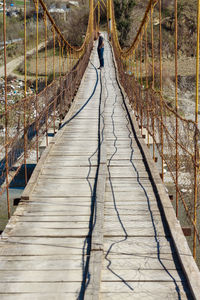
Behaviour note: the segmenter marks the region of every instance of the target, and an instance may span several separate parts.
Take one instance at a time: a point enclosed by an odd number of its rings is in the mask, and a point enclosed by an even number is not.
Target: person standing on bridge
[[[98,69],[100,69],[104,67],[104,56],[103,58],[104,50],[104,43],[102,34],[99,31],[98,33],[98,45],[97,50],[100,63],[100,65]]]

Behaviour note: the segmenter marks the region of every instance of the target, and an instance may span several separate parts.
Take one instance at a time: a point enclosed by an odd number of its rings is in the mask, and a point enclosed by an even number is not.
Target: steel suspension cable
[[[7,91],[7,61],[6,42],[6,0],[4,0],[3,3],[3,25],[4,43],[4,81],[5,87],[4,85],[5,93],[5,97],[4,95],[5,103],[5,163],[6,181],[6,189],[7,205],[8,219],[9,219],[11,214],[10,210],[10,206],[9,189],[8,191],[9,183],[8,177],[9,175],[8,153],[8,110]]]

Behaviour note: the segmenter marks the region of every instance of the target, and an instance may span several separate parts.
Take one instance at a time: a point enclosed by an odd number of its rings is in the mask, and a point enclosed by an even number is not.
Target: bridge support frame
[[[90,34],[94,33],[93,32],[94,26],[94,11],[93,13],[94,4],[93,0],[89,0],[90,15]]]

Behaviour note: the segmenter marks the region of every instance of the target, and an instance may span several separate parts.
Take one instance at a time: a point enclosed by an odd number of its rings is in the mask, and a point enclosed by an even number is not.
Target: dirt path
[[[18,57],[11,61],[7,64],[7,76],[11,74],[17,67],[22,61],[23,63],[24,57],[25,56],[21,56],[19,57]],[[35,53],[36,52],[36,48],[35,48],[31,49],[31,50],[27,52],[27,55],[31,55]],[[0,69],[0,77],[3,77],[4,75],[4,66],[1,66]],[[38,49],[39,50],[40,50],[44,47],[45,43],[43,42],[39,44]]]

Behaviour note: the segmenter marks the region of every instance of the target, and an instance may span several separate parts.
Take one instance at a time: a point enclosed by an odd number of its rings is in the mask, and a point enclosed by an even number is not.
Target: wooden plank
[[[138,175],[132,166],[126,167],[112,167],[112,165],[109,169],[110,175],[112,179],[115,178],[130,178],[134,179],[134,178],[138,177]],[[144,170],[140,170],[139,173],[140,177],[144,177],[148,178],[149,177],[147,172]]]
[[[55,261],[55,262],[60,260],[62,261],[66,260],[66,262],[70,260],[71,260],[72,257],[70,253],[66,254],[58,254],[57,256],[51,255],[46,255],[45,257],[41,255],[34,255],[20,256],[22,255],[8,256],[10,255],[5,256],[1,255],[1,261],[4,262],[9,262],[14,261],[17,263],[29,261],[47,261]],[[78,254],[74,254],[73,257],[73,261],[82,261],[82,257],[84,259],[89,256],[86,254],[82,256],[82,254],[81,256]],[[19,238],[11,238],[10,236],[9,240],[13,240],[14,241],[18,240],[19,242]],[[20,237],[20,241],[22,240]]]
[[[89,266],[90,281],[85,292],[84,300],[94,300],[98,299],[100,295],[101,277],[102,263],[103,255],[103,251],[92,251],[90,257],[90,268]]]
[[[80,215],[86,215],[90,214],[90,207],[76,206],[71,206],[55,204],[51,204],[49,201],[49,205],[45,205],[41,203],[35,203],[34,205],[33,201],[31,204],[27,206],[27,212],[31,213],[34,212],[44,212],[44,214],[50,212],[54,212],[54,215],[57,215],[58,212],[65,212],[65,215],[77,215],[77,213],[80,213]]]
[[[61,167],[69,167],[67,168],[74,167],[78,167],[80,166],[82,168],[88,167],[89,169],[89,164],[88,157],[86,157],[86,159],[79,160],[81,159],[74,160],[74,158],[73,157],[69,157],[72,159],[67,159],[65,160],[61,158],[62,159],[56,159],[56,162],[51,160],[45,163],[45,167],[48,168],[56,168],[54,169]],[[92,168],[96,168],[97,165],[94,158],[92,160],[91,158]]]
[[[165,237],[159,237],[158,242],[159,240],[159,245],[158,243],[154,237],[143,237],[139,236],[135,237],[129,237],[125,238],[124,235],[120,237],[106,237],[104,240],[104,251],[107,252],[111,245],[113,245],[111,253],[119,254],[122,253],[128,255],[128,254],[132,255],[139,254],[153,254],[158,253],[158,245],[159,247],[159,252],[165,254],[169,254],[175,251],[175,249],[171,248],[170,242],[169,244],[170,239],[168,237],[168,241]]]
[[[113,167],[129,166],[130,166],[130,159],[112,159],[110,163],[110,166]],[[137,159],[139,160],[134,160],[134,164],[138,167],[138,165],[140,169],[138,170],[146,170],[143,163],[142,159]]]
[[[180,298],[177,292],[175,284],[171,282],[142,282],[135,283],[133,282],[129,283],[133,290],[131,291],[123,282],[117,281],[119,282],[103,282],[102,284],[101,299],[118,299],[144,299],[159,300],[163,298],[166,299],[193,299],[187,296],[191,296],[189,290],[184,288],[181,282],[177,284],[179,288],[180,292]]]
[[[131,143],[131,139],[129,139],[128,137],[123,139],[122,138],[118,140],[118,138],[116,144],[117,148],[121,148],[122,147],[126,148],[130,148]],[[106,145],[109,147],[113,147],[113,145],[115,140],[114,136],[113,139],[109,138],[111,139],[106,138]],[[134,140],[132,143],[134,146],[135,148],[137,145],[135,141]]]
[[[17,246],[27,245],[31,246],[32,245],[37,245],[52,246],[64,248],[66,247],[66,250],[70,245],[73,246],[78,246],[83,245],[85,238],[81,237],[80,238],[68,237],[64,238],[50,237],[44,238],[46,237],[28,237],[24,238],[22,237],[6,236],[2,236],[2,238],[0,242],[1,250],[3,250],[3,249],[2,245],[6,243],[6,242],[10,243],[9,246],[10,248],[14,248],[15,244]],[[2,256],[2,251],[1,254]]]
[[[72,300],[77,300],[77,292],[73,293],[62,293],[58,291],[49,293],[47,292],[38,292],[38,293],[31,291],[33,292],[24,293],[16,292],[18,293],[12,292],[10,294],[6,293],[0,294],[1,300],[37,300],[58,300],[56,299],[63,300],[69,299]]]
[[[181,272],[180,274],[175,270],[167,270],[167,271],[163,269],[159,270],[146,270],[148,269],[142,270],[134,270],[126,269],[122,266],[120,269],[114,268],[113,267],[111,263],[110,269],[114,271],[114,273],[108,269],[104,269],[102,272],[102,282],[110,281],[114,282],[115,281],[119,282],[119,277],[118,277],[114,274],[116,274],[128,282],[153,282],[172,282],[175,280],[176,282],[185,281],[185,278]],[[4,275],[3,271],[2,273],[2,277]]]
[[[114,270],[116,269],[135,270],[163,270],[163,267],[162,262],[168,270],[175,270],[180,269],[180,265],[178,260],[176,256],[171,254],[160,254],[160,261],[158,258],[157,254],[143,254],[141,253],[129,255],[123,254],[119,253],[121,254],[109,254],[108,259],[105,258],[103,262],[103,269],[107,269],[108,266],[111,261],[111,263],[110,267]]]
[[[107,154],[106,150],[105,143],[102,143],[100,149],[99,148],[101,161],[100,160],[99,171],[97,180],[96,193],[95,221],[93,230],[92,235],[92,240],[90,258],[90,263],[88,272],[90,277],[90,280],[86,289],[84,297],[85,300],[95,300],[99,298],[101,281],[101,275],[103,255],[103,242],[104,210],[104,205],[105,191],[106,177],[107,165],[106,167],[107,159],[106,154]],[[105,99],[104,90],[102,87],[101,101],[101,105],[100,110],[102,111],[104,105]],[[104,131],[103,130],[103,124],[104,123],[100,122],[100,132]]]
[[[0,295],[3,293],[38,293],[42,294],[45,293],[49,294],[54,293],[56,296],[56,294],[65,293],[76,293],[76,297],[80,290],[81,282],[64,282],[60,281],[62,282],[44,282],[39,283],[35,282],[17,282],[19,283],[14,282],[13,281],[11,285],[8,281],[8,283],[1,283],[0,281]]]
[[[143,218],[144,220],[139,222],[135,221],[136,222],[126,221],[124,218],[123,223],[124,227],[128,230],[126,231],[136,232],[137,234],[137,230],[139,231],[138,234],[143,228],[144,230],[144,231],[149,229],[149,233],[152,232],[153,228],[155,228],[155,229],[163,232],[164,226],[161,221],[156,221],[152,222],[152,220],[145,220],[145,218]],[[120,231],[117,230],[122,228],[122,227],[119,221],[114,218],[113,218],[114,220],[108,222],[104,222],[105,226],[105,230],[109,232],[109,229],[111,233],[114,229],[116,229],[116,234],[120,232]],[[120,217],[120,221],[122,221],[121,219]]]
[[[144,200],[144,191],[142,190],[138,190],[138,189],[133,187],[133,190],[131,191],[119,191],[114,190],[116,199],[119,201],[133,201],[140,200],[140,199]],[[112,195],[111,191],[109,191],[107,190],[105,198],[107,203],[107,201],[112,201],[113,198]],[[155,194],[151,191],[148,190],[148,196],[150,200],[154,202],[156,201]]]
[[[59,205],[78,206],[85,206],[89,207],[91,204],[91,198],[86,196],[87,197],[31,197],[31,199],[29,201],[30,205],[32,203],[43,203]],[[20,203],[26,205],[26,202],[22,202]]]
[[[36,226],[37,227],[42,231],[48,229],[56,229],[61,230],[68,229],[88,229],[89,227],[88,221],[83,222],[79,222],[78,220],[74,222],[51,222],[40,222],[36,221],[32,222],[23,222],[18,220],[18,221],[15,227],[14,225],[15,230],[21,229],[20,230],[20,231],[23,229],[30,233],[31,231],[32,228],[33,230]],[[81,232],[83,235],[84,230]],[[59,236],[59,231],[58,234]]]
[[[121,192],[130,192],[132,191],[133,193],[137,191],[140,192],[142,192],[144,195],[144,190],[141,188],[138,189],[138,186],[136,186],[136,182],[138,184],[136,181],[137,179],[135,178],[135,182],[133,178],[132,183],[131,182],[126,184],[119,181],[118,182],[114,182],[114,178],[112,181],[112,184],[114,191]],[[148,181],[144,182],[144,180],[140,180],[141,183],[143,183],[143,185],[145,188],[146,191],[149,188],[151,188],[151,185]],[[107,183],[106,188],[106,192],[110,192],[111,191],[110,184],[111,183]],[[135,188],[134,186],[135,183]],[[147,194],[148,196],[148,193]]]
[[[86,148],[84,146],[85,142],[83,145],[77,145],[73,143],[71,144],[66,142],[65,145],[60,145],[53,147],[51,151],[55,154],[56,152],[61,153],[59,152],[63,152],[64,155],[68,155],[66,154],[70,153],[70,155],[73,151],[76,155],[77,153],[81,154],[82,153],[89,156],[95,151],[98,145],[97,146],[97,142],[89,143]]]
[[[56,162],[64,162],[69,163],[69,164],[73,162],[76,163],[76,162],[79,163],[83,163],[81,162],[87,163],[88,166],[88,155],[82,155],[74,157],[72,156],[63,156],[63,158],[60,154],[57,158],[56,156]],[[50,163],[55,163],[55,157],[50,153],[46,162],[47,162],[47,166]],[[91,159],[91,161],[96,163],[96,158],[94,155]]]
[[[63,182],[65,181],[61,179],[59,179],[56,184],[56,180],[54,179],[50,180],[46,179],[45,180],[41,180],[41,184],[35,187],[34,191],[31,195],[36,196],[39,194],[40,196],[53,197],[59,196],[63,197],[68,196],[75,196],[73,197],[80,196],[89,196],[91,195],[91,191],[89,186],[85,179],[84,181],[86,182],[78,183]],[[91,184],[93,184],[93,182],[91,179]],[[46,186],[45,184],[46,181]]]
[[[11,284],[14,282],[44,282],[50,282],[54,283],[59,282],[80,282],[82,279],[82,268],[80,267],[79,269],[75,270],[63,270],[61,265],[61,268],[57,270],[48,270],[48,272],[40,270],[13,270],[15,271],[0,270],[0,283],[7,282]]]
[[[45,217],[54,216],[63,216],[67,217],[67,218],[71,216],[74,217],[80,216],[80,218],[83,217],[83,218],[87,217],[88,219],[88,213],[81,212],[79,215],[80,211],[76,212],[78,211],[60,210],[44,210],[40,209],[30,210],[29,209],[28,205],[26,211],[19,212],[21,211],[17,210],[19,211],[14,215],[21,216],[19,215],[28,216],[47,216]]]
[[[136,204],[132,210],[128,208],[118,208],[118,211],[120,215],[133,215],[139,213],[145,215],[149,215],[150,212],[147,206],[137,205]],[[107,208],[106,206],[105,211],[105,215],[116,215],[116,211],[113,207],[111,208]],[[154,207],[150,210],[154,212],[152,213],[158,212],[156,213],[160,214],[160,212],[157,207]]]
[[[152,219],[150,215],[143,215],[143,214],[139,212],[136,214],[124,215],[120,215],[120,220],[121,218],[122,222],[129,222],[129,224],[133,224],[138,223],[138,224],[145,221],[146,222],[151,222],[152,224]],[[118,218],[117,214],[115,215],[105,215],[104,218],[104,223],[117,222],[118,222]],[[162,220],[160,214],[154,214],[153,217],[155,223],[161,224],[162,222]]]
[[[122,153],[122,151],[119,151],[114,155],[115,159],[122,159],[122,158],[126,159],[130,159],[131,157],[131,151],[127,151],[125,149]],[[111,156],[112,156],[115,151],[114,147],[113,147],[109,149],[107,149],[108,160]],[[133,156],[133,159],[142,159],[141,153],[138,151],[136,151]]]
[[[88,223],[89,217],[85,215],[56,215],[58,216],[52,215],[44,215],[38,216],[37,214],[33,215],[29,214],[26,214],[21,216],[17,216],[19,222],[66,222],[70,223],[75,222],[79,222]]]
[[[153,226],[149,227],[145,226],[141,227],[127,226],[124,224],[123,224],[127,235],[129,236],[127,237],[136,237],[140,236],[147,237],[153,237],[155,236],[155,232],[153,228]],[[114,237],[114,236],[119,237],[117,236],[121,237],[125,236],[125,235],[124,231],[120,225],[116,226],[116,228],[113,228],[109,227],[104,230],[104,236],[107,237],[111,236]],[[157,227],[156,229],[156,233],[158,237],[166,237],[166,233],[162,227]]]
[[[37,222],[32,224],[35,224],[31,228],[27,222],[24,226],[24,223],[18,224],[12,229],[12,236],[19,237],[48,237],[74,237],[78,238],[88,236],[88,231],[89,233],[88,226],[84,229],[81,225],[79,228],[61,228],[54,228],[38,227]],[[7,229],[4,234],[10,234],[11,229],[7,228]]]
[[[76,178],[74,179],[81,178],[95,178],[96,171],[96,167],[94,168],[92,167],[90,171],[89,168],[89,164],[88,162],[88,166],[84,167],[76,166],[78,167],[72,167],[72,165],[69,169],[69,166],[65,167],[57,167],[56,169],[52,167],[48,167],[48,168],[45,166],[42,171],[40,175],[41,179],[48,178],[48,179],[53,178]]]
[[[40,270],[44,271],[48,274],[47,270],[52,270],[50,271],[57,270],[69,270],[78,270],[82,269],[82,265],[83,259],[80,255],[67,256],[67,255],[62,257],[46,256],[37,256],[17,257],[19,256],[11,257],[0,257],[1,260],[0,269],[1,270],[19,271],[24,270],[24,271],[29,270],[29,271],[34,270]],[[7,260],[4,259],[6,258]]]
[[[31,255],[31,256],[35,255],[35,256],[39,255],[39,256],[43,255],[47,256],[52,255],[62,255],[71,254],[76,255],[78,254],[82,256],[83,252],[83,247],[85,239],[84,237],[75,238],[65,237],[60,238],[54,237],[55,238],[43,237],[24,237],[26,238],[20,237],[11,237],[6,240],[6,236],[0,244],[0,256],[8,256],[15,255],[13,256],[19,255],[24,256]]]
[[[88,187],[88,182],[86,178],[82,178],[75,180],[73,178],[71,179],[64,179],[60,178],[56,179],[58,180],[50,178],[45,178],[45,180],[41,179],[41,181],[38,181],[36,187],[44,185],[45,181],[50,186],[51,185],[54,183],[55,185],[57,184],[66,185],[66,188],[73,187],[77,186],[77,185],[81,187],[79,188],[83,188]],[[95,181],[91,179],[90,181],[93,185],[94,182]]]
[[[69,149],[55,149],[55,150],[51,152],[51,156],[59,156],[59,155],[63,157],[70,156],[76,157],[74,156],[80,156],[83,152],[83,155],[90,157],[96,150],[96,147],[92,147],[94,148],[87,150],[89,149],[83,150],[85,149],[76,149],[78,148],[71,149],[67,148]]]
[[[130,209],[134,210],[135,207],[140,206],[144,206],[144,207],[149,209],[150,210],[148,207],[148,201],[144,199],[137,201],[138,200],[126,201],[118,201],[115,197],[116,202],[116,206],[122,209]],[[107,201],[105,205],[105,207],[109,209],[110,208],[114,208],[113,205],[113,199],[110,199],[110,201]],[[158,205],[156,201],[152,201],[154,202],[150,202],[149,206],[151,207],[149,208],[158,208]]]

